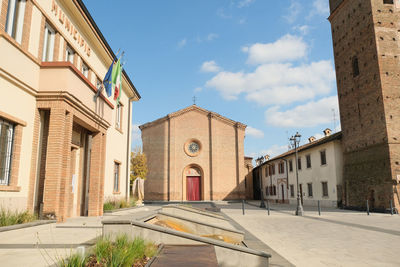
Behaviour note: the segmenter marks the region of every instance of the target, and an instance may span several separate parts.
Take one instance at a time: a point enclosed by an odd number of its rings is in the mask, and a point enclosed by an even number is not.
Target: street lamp
[[[297,132],[296,133],[296,134],[290,138],[290,141],[292,145],[295,149],[295,161],[296,171],[297,189],[297,201],[296,216],[303,216],[304,210],[303,212],[303,207],[301,203],[300,196],[299,186],[298,173],[298,156],[297,149],[299,145],[301,135]]]
[[[260,191],[261,199],[260,208],[266,208],[264,200],[263,187],[263,183],[262,179],[263,179],[262,171],[262,167],[261,165],[259,169]]]

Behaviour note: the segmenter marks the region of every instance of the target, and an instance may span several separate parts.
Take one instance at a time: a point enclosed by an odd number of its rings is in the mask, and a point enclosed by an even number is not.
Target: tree
[[[136,147],[132,153],[131,151],[131,161],[130,168],[131,172],[130,177],[131,185],[137,177],[143,178],[141,179],[146,179],[148,171],[147,166],[147,160],[146,156],[142,151],[141,147]]]

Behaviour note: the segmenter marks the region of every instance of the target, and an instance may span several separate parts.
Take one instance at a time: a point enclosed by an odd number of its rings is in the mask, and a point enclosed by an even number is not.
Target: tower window
[[[353,57],[352,64],[353,73],[353,77],[355,77],[359,75],[360,74],[359,69],[358,59],[355,55],[355,57]]]
[[[25,11],[26,0],[10,0],[8,6],[7,18],[6,23],[6,32],[11,36],[19,43],[21,43],[22,37],[23,24]]]
[[[393,4],[394,3],[393,0],[383,0],[383,4]]]

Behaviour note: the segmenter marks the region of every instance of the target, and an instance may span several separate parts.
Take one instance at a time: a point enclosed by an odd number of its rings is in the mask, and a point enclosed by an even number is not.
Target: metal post
[[[320,217],[321,215],[321,209],[320,204],[320,200],[318,200],[318,211]]]
[[[294,143],[295,149],[295,160],[296,174],[297,192],[297,204],[295,216],[303,216],[304,211],[302,206],[301,201],[299,186],[298,171],[298,156],[297,147],[300,140],[301,135],[297,132],[296,135],[291,137],[290,140],[291,141]]]
[[[390,205],[391,215],[395,214],[393,212],[393,204],[391,199],[390,201]]]
[[[245,211],[244,200],[242,200],[242,211],[243,215],[245,215]]]
[[[366,203],[367,207],[367,215],[370,215],[369,208],[369,206],[368,199]]]
[[[270,214],[270,210],[269,201],[267,198],[267,203],[268,217]]]
[[[265,208],[266,206],[265,207],[264,196],[263,191],[262,172],[262,168],[260,165],[259,170],[259,174],[260,180],[259,185],[260,183],[260,189],[261,199],[260,208]]]

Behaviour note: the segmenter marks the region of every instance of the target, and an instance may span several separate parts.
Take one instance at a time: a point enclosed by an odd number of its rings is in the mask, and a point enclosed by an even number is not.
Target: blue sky
[[[334,112],[336,119],[336,125],[339,129],[337,99],[330,25],[327,19],[329,15],[328,0],[167,0],[126,1],[122,0],[84,0],[87,7],[114,51],[120,48],[125,51],[126,64],[125,69],[143,98],[133,104],[133,146],[140,145],[140,133],[137,126],[191,105],[194,94],[199,106],[248,125],[245,141],[245,154],[254,157],[267,154],[274,155],[287,150],[288,137],[299,131],[304,142],[313,135],[319,138],[325,128],[334,128]]]

